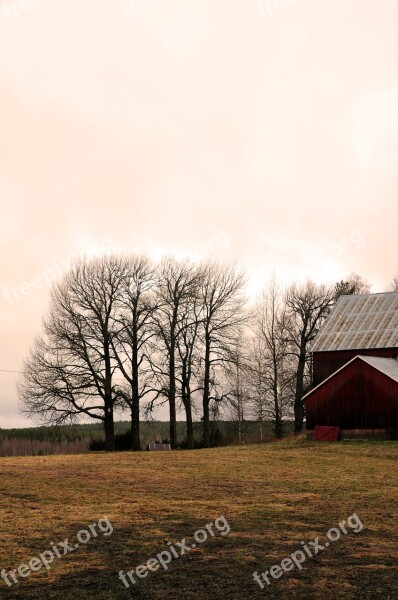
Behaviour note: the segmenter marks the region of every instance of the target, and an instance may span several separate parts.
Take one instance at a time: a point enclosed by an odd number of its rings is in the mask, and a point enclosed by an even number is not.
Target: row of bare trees
[[[232,341],[238,338],[246,320],[243,274],[232,267],[208,263],[199,265],[166,257],[158,266],[143,256],[106,256],[98,259],[76,263],[52,290],[49,308],[43,320],[43,335],[37,338],[28,358],[19,385],[23,411],[44,421],[59,424],[76,420],[82,415],[103,421],[107,449],[114,449],[114,413],[117,408],[128,408],[131,413],[133,449],[140,449],[140,418],[143,401],[148,412],[163,402],[168,402],[170,417],[170,442],[174,448],[177,443],[176,419],[178,406],[182,405],[186,413],[188,446],[193,446],[193,420],[194,404],[200,394],[203,417],[203,441],[206,446],[210,441],[210,407],[217,385],[218,370],[228,362]]]
[[[244,273],[232,266],[209,262],[198,264],[166,257],[157,265],[143,255],[108,256],[76,263],[52,289],[49,307],[43,319],[43,333],[36,340],[25,363],[24,371],[18,386],[23,412],[46,423],[61,424],[77,420],[83,416],[102,421],[104,428],[106,449],[114,450],[114,415],[116,410],[128,410],[131,415],[132,449],[140,449],[140,419],[165,403],[169,407],[170,441],[173,448],[177,447],[177,414],[179,409],[185,412],[188,448],[194,446],[194,419],[199,416],[203,422],[203,446],[210,445],[211,416],[226,411],[237,420],[241,439],[244,419],[257,420],[262,439],[265,423],[272,421],[277,437],[283,436],[285,420],[294,418],[296,433],[303,429],[304,413],[302,398],[311,383],[310,344],[339,294],[360,292],[361,281],[350,280],[330,287],[308,283],[282,289],[273,280],[255,307],[247,307]]]
[[[238,422],[238,437],[241,442],[242,425],[245,418],[259,422],[260,442],[263,438],[266,423],[272,422],[275,436],[281,438],[284,433],[284,423],[288,420],[293,420],[296,434],[303,430],[304,410],[302,399],[311,386],[311,372],[310,345],[337,298],[336,293],[336,286],[330,287],[309,282],[304,285],[292,285],[285,289],[280,288],[274,279],[251,312],[250,329],[235,347],[234,358],[227,368],[229,389],[228,395],[231,416]]]

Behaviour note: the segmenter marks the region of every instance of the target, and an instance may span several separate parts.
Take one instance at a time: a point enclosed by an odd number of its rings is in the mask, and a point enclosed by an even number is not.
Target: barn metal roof
[[[323,325],[315,339],[311,348],[312,352],[387,348],[398,347],[398,291],[377,294],[341,296]]]
[[[359,358],[387,376],[398,383],[398,360],[391,358],[384,358],[368,356],[360,356]]]
[[[319,388],[323,386],[326,382],[335,377],[335,375],[344,369],[353,362],[359,359],[373,367],[398,383],[398,360],[393,358],[385,358],[357,355],[337,370],[311,390],[307,394],[303,396],[303,400],[314,393]]]

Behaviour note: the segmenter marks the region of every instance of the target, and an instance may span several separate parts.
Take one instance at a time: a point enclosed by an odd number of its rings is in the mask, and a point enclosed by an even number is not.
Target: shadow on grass
[[[367,559],[359,557],[354,559],[350,555],[359,538],[344,539],[320,557],[306,562],[302,571],[295,570],[262,591],[253,580],[252,574],[256,569],[260,572],[281,561],[287,555],[285,541],[277,538],[274,531],[271,538],[264,538],[261,531],[256,531],[258,524],[250,529],[230,520],[231,532],[224,537],[215,529],[216,535],[182,557],[171,561],[167,571],[160,569],[126,589],[118,576],[119,571],[134,569],[168,548],[167,542],[180,542],[184,537],[191,546],[194,531],[205,528],[206,522],[180,514],[168,514],[165,518],[137,527],[115,529],[110,537],[99,537],[73,553],[55,561],[49,571],[42,571],[10,588],[0,581],[0,597],[5,600],[127,600],[133,598],[140,600],[256,600],[262,598],[298,599],[349,598],[380,599],[395,598],[395,569],[366,569]],[[50,548],[48,539],[35,539],[32,547]],[[81,529],[87,528],[87,524],[81,523]],[[214,521],[220,515],[216,515],[209,519]]]

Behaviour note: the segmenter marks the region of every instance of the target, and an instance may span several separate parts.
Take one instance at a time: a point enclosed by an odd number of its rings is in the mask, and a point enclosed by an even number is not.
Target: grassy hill
[[[297,599],[397,599],[398,538],[397,534],[398,488],[396,474],[398,443],[343,442],[335,444],[300,441],[253,446],[217,448],[192,452],[92,454],[65,456],[6,458],[0,459],[0,517],[1,523],[0,568],[14,569],[67,538],[74,544],[78,532],[106,516],[113,526],[112,536],[99,535],[66,556],[54,560],[49,570],[43,569],[9,587],[0,579],[0,598],[16,600],[123,600],[133,598],[144,600],[237,600],[268,598]],[[167,571],[160,567],[127,590],[118,576],[119,571],[134,569],[169,548],[167,542],[180,542],[184,537],[191,546],[193,533],[223,515],[232,530],[225,537],[219,533],[170,563]],[[253,571],[266,571],[317,537],[324,545],[327,531],[353,514],[357,514],[364,527],[358,534],[351,530],[298,568],[286,573],[262,591],[253,578]]]

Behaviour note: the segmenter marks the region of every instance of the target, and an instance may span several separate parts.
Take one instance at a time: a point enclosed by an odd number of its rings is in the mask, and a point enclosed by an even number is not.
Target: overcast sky
[[[274,270],[282,282],[309,277],[319,281],[334,281],[355,270],[373,283],[372,291],[383,291],[398,271],[396,245],[398,174],[398,100],[397,37],[398,3],[394,0],[128,0],[0,0],[0,277],[0,369],[18,370],[40,325],[51,281],[75,257],[116,249],[144,251],[156,258],[163,253],[200,257],[205,255],[240,261],[250,274],[249,291],[253,297]],[[0,428],[30,424],[18,414],[14,374],[0,373]]]

